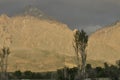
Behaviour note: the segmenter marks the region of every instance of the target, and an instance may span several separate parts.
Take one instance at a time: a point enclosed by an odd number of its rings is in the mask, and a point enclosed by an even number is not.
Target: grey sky
[[[50,16],[51,16],[64,23],[68,24],[72,29],[75,28],[82,28],[86,29],[87,32],[92,32],[97,29],[100,28],[105,25],[110,24],[120,19],[120,0],[0,0],[0,13],[8,13],[6,14],[13,15],[19,13],[23,10],[25,6],[30,5],[40,8],[41,10]]]

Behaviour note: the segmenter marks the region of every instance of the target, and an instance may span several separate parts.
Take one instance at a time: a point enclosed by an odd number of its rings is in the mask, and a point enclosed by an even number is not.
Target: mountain
[[[6,15],[1,15],[0,18],[0,38],[1,36],[0,43],[0,48],[2,48],[4,46],[9,46],[11,53],[8,60],[9,66],[8,70],[12,71],[16,70],[20,70],[19,69],[23,71],[27,70],[36,71],[42,71],[55,70],[64,66],[65,66],[65,57],[68,56],[68,57],[73,55],[72,50],[73,50],[71,46],[72,44],[71,39],[72,41],[72,32],[67,26],[67,25],[54,21],[42,19],[42,20],[33,16],[28,16],[30,15],[23,16],[9,17]]]
[[[97,60],[101,62],[107,62],[111,64],[115,64],[116,59],[117,60],[120,60],[120,22],[117,22],[113,24],[105,27],[97,31],[90,36],[88,46],[88,61],[89,59],[96,60]]]
[[[21,15],[12,17],[8,17],[6,14],[0,16],[0,49],[4,46],[8,46],[10,49],[11,53],[9,56],[8,65],[8,69],[9,71],[22,70],[20,71],[30,70],[35,72],[46,71],[51,71],[67,66],[71,67],[75,66],[76,62],[75,54],[73,46],[73,31],[69,29],[67,25],[57,21],[45,18],[46,19],[41,19],[36,16],[28,15]],[[120,22],[117,22],[117,23],[108,27],[105,27],[97,31],[91,35],[90,34],[88,43],[87,52],[87,63],[91,63],[94,66],[103,66],[104,61],[105,62],[109,62],[108,63],[113,65],[116,60],[120,59],[120,31]]]
[[[22,10],[20,14],[17,14],[18,17],[18,15],[23,16],[27,16],[27,15],[36,17],[36,18],[48,20],[54,20],[52,21],[56,20],[54,18],[49,16],[42,11],[38,8],[34,7],[30,5],[26,6],[23,10],[23,12]]]

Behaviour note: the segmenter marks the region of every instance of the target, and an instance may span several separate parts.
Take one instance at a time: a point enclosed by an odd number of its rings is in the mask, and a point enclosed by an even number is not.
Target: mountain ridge
[[[11,51],[8,62],[9,64],[8,70],[10,71],[21,70],[21,71],[30,70],[34,72],[45,71],[52,71],[66,66],[70,67],[74,67],[76,64],[75,52],[73,46],[72,41],[73,43],[73,31],[69,29],[67,25],[60,22],[36,18],[36,17],[28,15],[24,16],[19,16],[9,17],[6,15],[1,15],[0,18],[0,49],[4,46],[9,46]],[[118,22],[118,23],[109,27],[102,28],[91,35],[90,34],[88,43],[87,52],[87,63],[91,63],[94,66],[103,66],[103,63],[106,62],[110,64],[115,64],[116,60],[120,59],[120,49],[119,51],[120,45],[120,34],[120,22]]]
[[[64,65],[65,56],[69,55],[71,54],[69,54],[72,49],[71,47],[68,47],[72,44],[70,40],[69,42],[69,39],[72,39],[72,32],[67,26],[67,25],[59,23],[53,21],[53,22],[47,20],[43,20],[36,18],[32,16],[23,16],[9,17],[5,15],[1,15],[3,16],[0,16],[0,20],[2,21],[0,24],[0,34],[2,39],[0,41],[0,45],[1,49],[3,46],[9,46],[11,51],[11,53],[9,57],[9,66],[8,70],[16,70],[21,69],[21,71],[23,71],[29,69],[32,71],[39,71],[50,70],[54,70],[57,68],[63,67]],[[32,68],[32,66],[38,66],[38,68]],[[65,45],[63,47],[63,44],[67,44]],[[37,63],[32,63],[35,61]],[[64,38],[64,42],[63,40]],[[49,60],[50,59],[52,60]],[[46,60],[48,61],[45,61]],[[15,64],[12,64],[13,63]],[[58,63],[60,64],[57,64]],[[41,65],[38,65],[39,64]],[[47,67],[44,67],[45,66]]]
[[[101,60],[103,60],[105,62],[114,63],[115,65],[115,60],[120,59],[120,49],[119,51],[120,45],[119,47],[120,41],[118,40],[120,40],[119,36],[120,37],[119,33],[120,35],[119,29],[120,31],[120,22],[118,22],[113,25],[110,25],[108,28],[108,26],[101,29],[97,31],[90,36],[88,48],[89,53],[89,54],[94,55],[96,54],[95,53],[99,54],[97,55],[92,59],[97,59],[95,58],[99,59],[100,56],[103,55],[103,59],[101,56]],[[99,47],[98,50],[94,50],[98,48],[94,48],[95,46],[97,46],[96,47],[98,46]],[[89,49],[91,46],[92,48],[92,50]],[[109,60],[108,62],[106,58],[110,59]],[[94,54],[92,54],[93,52]]]

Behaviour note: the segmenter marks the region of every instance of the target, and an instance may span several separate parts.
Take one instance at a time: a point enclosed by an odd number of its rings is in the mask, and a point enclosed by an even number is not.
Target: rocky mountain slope
[[[75,66],[75,58],[74,49],[72,44],[73,40],[73,31],[69,29],[67,25],[61,23],[54,20],[46,19],[40,19],[30,15],[22,15],[14,17],[9,17],[6,15],[1,15],[0,18],[0,49],[4,46],[9,46],[11,53],[8,61],[9,65],[8,70],[11,71],[19,70],[23,71],[28,70],[40,72],[38,71],[49,71],[64,67],[65,65],[71,67]],[[87,50],[87,54],[88,54],[87,58],[87,62],[92,64],[94,66],[102,66],[104,62],[109,62],[107,63],[113,64],[116,60],[120,59],[120,22],[117,23],[108,27],[106,27],[97,31],[90,36],[89,39]]]
[[[120,22],[116,22],[115,24],[107,26],[106,27],[99,30],[92,34],[89,39],[88,50],[88,60],[90,59],[95,60],[99,60],[101,63],[101,61],[103,62],[107,62],[111,64],[115,64],[116,59],[117,60],[120,60]]]
[[[72,32],[67,26],[67,25],[52,21],[41,20],[37,18],[30,16],[23,16],[11,17],[11,18],[5,15],[1,15],[0,18],[0,35],[1,39],[0,41],[0,45],[1,49],[3,46],[9,46],[11,51],[11,53],[9,57],[9,70],[20,70],[18,69],[25,70],[38,71],[51,70],[55,70],[56,68],[60,68],[64,66],[65,58],[65,56],[73,55],[70,53],[74,51],[71,50],[73,50],[71,46],[72,44],[71,39],[72,41]]]

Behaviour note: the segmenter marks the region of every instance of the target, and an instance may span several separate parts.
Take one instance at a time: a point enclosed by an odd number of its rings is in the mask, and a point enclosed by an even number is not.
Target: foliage
[[[84,80],[85,78],[85,70],[86,60],[87,54],[86,53],[86,49],[88,40],[88,36],[85,31],[84,33],[84,30],[78,31],[80,30],[75,30],[74,38],[74,42],[73,46],[75,50],[77,62],[78,70],[78,76],[76,76],[76,79],[79,79]],[[80,59],[81,57],[81,67],[80,65],[80,61],[79,63]]]
[[[77,74],[78,68],[76,67],[72,68],[64,67],[63,69],[59,69],[55,72],[38,72],[40,73],[36,72],[33,72],[29,71],[21,72],[20,70],[16,71],[13,73],[11,74],[14,76],[9,75],[9,78],[12,79],[51,79],[52,73],[53,73],[57,76],[53,78],[57,80],[75,80]],[[86,67],[86,78],[91,78],[91,80],[95,80],[97,78],[110,78],[112,80],[120,80],[118,79],[120,76],[120,70],[118,66],[116,65],[109,65],[106,63],[104,63],[104,68],[102,67],[98,67],[100,66],[93,68],[91,64],[87,64]]]
[[[104,68],[99,66],[94,68],[90,65],[92,64],[87,64],[86,67],[86,78],[90,78],[92,80],[96,80],[96,78],[110,78],[112,80],[119,80],[120,74],[120,70],[118,66],[112,65],[109,66],[107,63],[104,63]],[[64,74],[64,69],[60,69],[57,71],[58,75],[58,80],[71,80],[75,80],[75,76],[76,78],[78,68],[76,67],[72,68],[67,68],[67,72],[66,70],[68,78],[66,79],[65,78],[63,74]]]
[[[8,80],[7,68],[8,66],[8,57],[10,53],[10,51],[9,47],[3,47],[1,51],[0,52],[0,67],[1,71],[0,78],[2,80]]]

